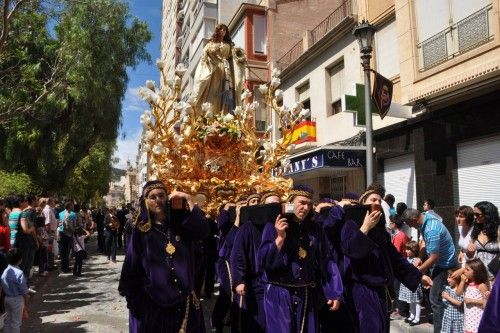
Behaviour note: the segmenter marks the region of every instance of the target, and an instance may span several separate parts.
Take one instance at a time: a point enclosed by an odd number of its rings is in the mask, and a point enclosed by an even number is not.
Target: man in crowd
[[[429,297],[433,313],[434,332],[437,333],[441,332],[441,328],[445,305],[442,300],[441,294],[447,284],[447,271],[457,265],[457,260],[455,254],[455,248],[452,237],[447,229],[438,215],[430,211],[424,214],[415,209],[406,209],[402,216],[402,220],[410,226],[420,229],[422,234],[425,247],[425,251],[428,257],[418,268],[424,274],[430,271],[433,284],[431,288]]]

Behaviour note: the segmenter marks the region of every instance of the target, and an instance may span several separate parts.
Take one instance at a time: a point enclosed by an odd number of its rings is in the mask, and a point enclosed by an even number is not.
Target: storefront
[[[376,149],[376,163],[378,180],[384,182],[388,193],[394,194],[397,201],[405,201],[409,207],[421,208],[424,200],[431,197],[436,203],[436,210],[450,226],[454,224],[454,210],[460,205],[473,205],[479,201],[486,200],[500,206],[500,198],[498,194],[500,190],[500,92],[497,90],[491,93],[438,109],[429,110],[416,117],[374,132],[374,145]]]
[[[323,197],[332,197],[336,199],[341,199],[346,192],[354,192],[360,194],[365,190],[365,175],[366,155],[364,147],[326,146],[322,147],[292,156],[290,160],[291,162],[286,171],[285,174],[293,179],[295,183],[306,184],[310,186],[314,189],[314,199],[318,200]]]

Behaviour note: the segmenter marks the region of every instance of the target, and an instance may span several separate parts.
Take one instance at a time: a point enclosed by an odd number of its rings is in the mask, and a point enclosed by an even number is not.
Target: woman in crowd
[[[473,228],[474,217],[474,213],[473,209],[469,206],[460,206],[455,212],[456,221],[458,228],[459,237],[458,244],[460,252],[459,255],[458,260],[464,267],[465,261],[467,249],[471,240],[471,236]]]
[[[500,249],[498,239],[498,231],[500,223],[499,215],[497,207],[489,201],[482,201],[475,204],[474,209],[475,223],[471,235],[471,241],[467,249],[467,257],[472,258],[476,257],[481,260],[488,270],[488,275],[491,281],[498,272]]]
[[[206,221],[203,211],[195,205],[191,196],[181,192],[173,192],[168,196],[166,186],[160,181],[150,181],[145,184],[140,202],[140,211],[130,238],[125,261],[123,265],[119,286],[120,295],[125,296],[129,313],[129,331],[145,333],[150,332],[205,332],[202,310],[200,303],[194,291],[195,262],[194,253],[194,242],[209,235],[209,225]],[[169,200],[174,203],[183,200],[182,208],[173,210]]]

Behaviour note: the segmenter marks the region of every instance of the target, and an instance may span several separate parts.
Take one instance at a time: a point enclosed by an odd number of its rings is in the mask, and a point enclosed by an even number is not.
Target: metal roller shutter
[[[459,204],[472,206],[479,201],[490,201],[498,207],[500,207],[500,136],[492,137],[468,142],[457,145],[457,156],[458,192]]]
[[[409,208],[416,208],[416,193],[415,176],[414,155],[410,154],[394,158],[386,159],[384,162],[384,185],[386,189],[386,194],[391,194],[395,196],[396,202],[405,202]]]
[[[396,204],[402,202],[406,203],[409,208],[417,208],[416,197],[416,189],[415,172],[414,155],[412,154],[402,156],[385,160],[384,163],[384,185],[386,189],[386,194],[390,194],[394,195]],[[415,228],[411,228],[411,236],[413,240],[418,239],[418,232]]]

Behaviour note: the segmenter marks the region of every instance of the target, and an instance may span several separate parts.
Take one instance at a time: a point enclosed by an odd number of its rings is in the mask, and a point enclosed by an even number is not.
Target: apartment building
[[[411,118],[377,130],[373,133],[379,178],[384,181],[389,191],[406,188],[396,200],[405,201],[412,200],[417,202],[420,208],[426,197],[434,199],[439,213],[448,221],[453,221],[455,208],[461,205],[473,205],[479,201],[488,200],[499,206],[500,174],[500,54],[499,0],[445,0],[441,1],[421,0],[397,0],[387,4],[386,9],[378,11],[369,6],[379,2],[370,2],[366,10],[366,18],[382,27],[386,21],[395,21],[399,53],[400,77],[400,101],[412,108]]]
[[[330,196],[339,199],[347,192],[363,193],[366,185],[365,168],[366,162],[364,140],[365,123],[363,74],[360,64],[360,55],[358,42],[351,32],[358,21],[359,4],[354,0],[336,1],[330,11],[322,11],[323,15],[316,25],[304,31],[300,39],[293,44],[281,57],[275,59],[275,66],[281,69],[281,88],[284,92],[284,105],[300,103],[311,110],[311,117],[306,126],[300,125],[295,130],[299,132],[296,148],[294,149],[288,174],[294,181],[309,184],[314,188],[317,197]],[[382,120],[375,114],[373,122],[374,129],[398,122],[405,109],[410,110],[397,102],[399,95],[395,86],[394,102],[388,116]],[[399,68],[388,66],[383,74],[397,82],[399,75]]]

